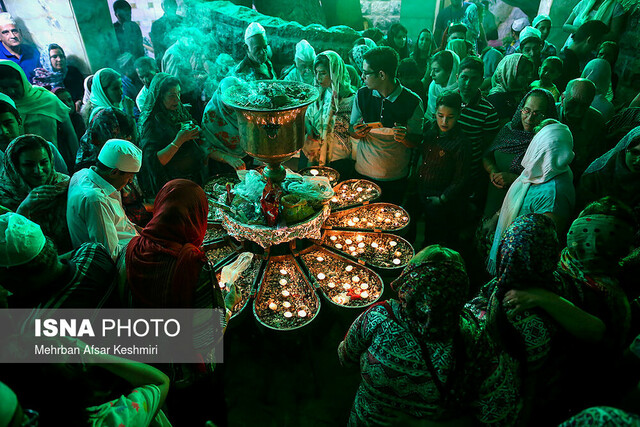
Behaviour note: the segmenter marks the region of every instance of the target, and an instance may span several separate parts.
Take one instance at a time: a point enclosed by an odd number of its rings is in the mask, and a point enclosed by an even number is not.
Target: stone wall
[[[393,23],[400,22],[401,12],[401,0],[361,0],[362,17],[369,19],[375,27],[380,28],[385,34]],[[424,5],[433,3],[435,5],[434,0],[417,0]],[[416,1],[414,0],[404,0],[407,1]]]

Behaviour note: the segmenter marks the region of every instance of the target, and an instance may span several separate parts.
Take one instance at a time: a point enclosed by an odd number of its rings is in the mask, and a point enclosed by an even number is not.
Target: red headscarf
[[[207,227],[208,203],[203,189],[191,180],[177,179],[166,183],[156,196],[153,217],[140,235],[132,239],[128,245],[126,255],[127,277],[134,299],[138,305],[152,307],[172,307],[179,308],[191,306],[193,294],[202,267],[206,261],[206,257],[201,248]]]

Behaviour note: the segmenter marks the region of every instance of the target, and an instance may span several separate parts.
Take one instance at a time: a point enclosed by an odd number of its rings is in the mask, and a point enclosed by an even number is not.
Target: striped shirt
[[[468,104],[464,104],[459,121],[462,127],[463,132],[468,136],[471,144],[471,169],[470,174],[472,179],[481,177],[483,172],[482,165],[482,160],[486,144],[494,138],[499,129],[499,118],[492,104],[484,97],[478,94],[477,98]]]

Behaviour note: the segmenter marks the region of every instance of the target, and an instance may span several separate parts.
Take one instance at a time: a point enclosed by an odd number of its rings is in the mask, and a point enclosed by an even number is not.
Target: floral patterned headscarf
[[[401,316],[415,335],[427,341],[444,341],[452,338],[459,327],[460,313],[466,300],[469,287],[469,281],[463,264],[451,257],[447,257],[443,260],[430,260],[408,265],[399,278],[391,284],[392,289],[397,290],[402,309]]]

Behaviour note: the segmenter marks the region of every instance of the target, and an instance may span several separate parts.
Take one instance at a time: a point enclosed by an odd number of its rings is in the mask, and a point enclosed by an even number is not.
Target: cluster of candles
[[[263,276],[262,294],[256,302],[256,313],[263,322],[275,328],[299,326],[311,320],[315,315],[318,309],[317,299],[309,283],[299,270],[292,259],[274,262],[270,262]]]
[[[224,237],[228,234],[226,230],[219,226],[215,227],[217,226],[212,227],[210,226],[205,233],[204,242],[210,242],[222,239]]]
[[[232,308],[232,317],[243,309],[250,298],[253,284],[260,269],[261,259],[254,256],[249,267],[241,273],[234,283],[237,292],[240,297],[240,301]],[[221,274],[222,268],[217,270],[216,274],[218,282],[220,288],[228,291],[227,283],[221,282]]]
[[[339,305],[356,306],[365,306],[374,302],[379,298],[382,287],[382,282],[379,276],[370,269],[321,249],[317,249],[301,255],[301,257],[311,275],[319,285],[321,290],[333,301]]]
[[[327,177],[332,185],[338,181],[340,175],[337,170],[327,167],[315,167],[313,168],[308,168],[301,171],[300,170],[300,174],[304,176],[322,176]]]
[[[368,201],[372,201],[378,199],[381,193],[379,186],[367,180],[351,179],[343,182],[335,187],[334,188],[335,195],[330,202],[331,209],[339,209],[358,205]]]
[[[350,232],[342,231],[326,230],[323,239],[323,244],[355,257],[362,259],[374,267],[389,268],[404,267],[414,254],[414,251],[411,245],[405,240],[394,235],[383,233]]]
[[[378,229],[388,231],[403,229],[409,222],[409,215],[403,208],[394,205],[382,203],[369,204],[333,214],[329,217],[325,223],[326,226],[364,230],[369,229]]]
[[[221,261],[231,255],[235,250],[230,244],[227,243],[223,245],[215,248],[210,249],[206,251],[206,255],[209,260],[213,265],[217,265]]]

